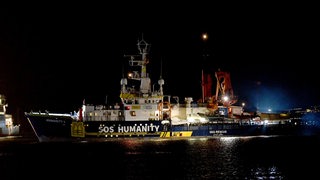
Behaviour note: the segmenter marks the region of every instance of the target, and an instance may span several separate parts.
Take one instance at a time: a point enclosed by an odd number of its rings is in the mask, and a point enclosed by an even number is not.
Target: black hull
[[[306,136],[311,136],[320,135],[320,127],[316,126],[304,125],[282,124],[255,125],[241,125],[237,123],[232,124],[205,124],[193,125],[173,126],[172,129],[173,132],[186,131],[192,131],[192,136],[262,136],[283,135]]]
[[[88,121],[84,122],[76,121],[70,116],[49,115],[31,114],[25,114],[34,132],[37,137],[41,142],[46,141],[68,141],[89,139],[96,138],[104,138],[127,137],[160,137],[160,135],[163,130],[163,126],[160,121]]]
[[[26,115],[36,135],[41,142],[46,141],[77,141],[81,140],[114,138],[127,137],[182,137],[191,136],[198,137],[205,136],[209,137],[218,136],[261,136],[284,135],[307,136],[320,135],[320,128],[316,126],[284,124],[254,125],[242,125],[238,123],[214,123],[204,124],[182,125],[175,125],[169,126],[168,124],[164,125],[159,121],[90,121],[82,122],[76,121],[70,116],[37,115],[33,114],[34,115]]]
[[[59,139],[66,139],[71,138],[71,125],[73,121],[72,117],[70,116],[63,116],[47,115],[27,114],[26,115],[26,116],[35,134],[39,140],[40,141],[46,141],[50,139],[58,140]]]
[[[159,137],[162,130],[163,130],[163,126],[160,121],[100,121],[102,122],[96,121],[86,121],[88,122],[84,122],[85,130],[85,136],[88,137],[90,136],[95,137],[128,137],[135,136],[133,137],[144,136],[157,136]]]

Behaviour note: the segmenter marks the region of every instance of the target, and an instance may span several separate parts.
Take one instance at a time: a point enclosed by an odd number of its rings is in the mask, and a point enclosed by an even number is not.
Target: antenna
[[[123,61],[122,64],[122,78],[125,78],[124,65]]]
[[[158,83],[160,86],[160,95],[163,95],[163,90],[164,80],[162,78],[162,57],[160,63],[161,63],[160,66],[160,77],[158,81]]]

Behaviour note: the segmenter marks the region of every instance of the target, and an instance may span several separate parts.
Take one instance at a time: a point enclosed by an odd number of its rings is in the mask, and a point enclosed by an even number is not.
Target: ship
[[[32,128],[35,134],[40,142],[56,140],[72,140],[97,139],[128,137],[153,137],[162,138],[181,137],[204,136],[244,136],[301,134],[304,126],[300,126],[292,122],[292,116],[285,114],[276,116],[268,114],[270,116],[252,114],[244,111],[243,105],[236,105],[238,102],[237,97],[234,93],[231,83],[230,73],[219,70],[214,73],[216,84],[216,90],[214,94],[212,88],[214,78],[209,73],[201,72],[202,78],[202,97],[195,100],[191,97],[183,97],[168,95],[164,94],[164,86],[165,82],[161,75],[158,80],[157,87],[151,80],[149,73],[147,69],[151,59],[149,55],[150,45],[143,38],[137,42],[138,55],[125,55],[128,60],[128,73],[121,78],[120,83],[120,87],[119,102],[112,105],[104,104],[99,105],[89,104],[84,101],[79,108],[71,113],[53,113],[48,111],[42,112],[25,112],[25,116]]]
[[[20,133],[20,125],[15,123],[13,119],[12,114],[7,113],[7,110],[8,104],[7,104],[5,95],[1,94],[0,95],[0,137],[14,136],[18,136]]]

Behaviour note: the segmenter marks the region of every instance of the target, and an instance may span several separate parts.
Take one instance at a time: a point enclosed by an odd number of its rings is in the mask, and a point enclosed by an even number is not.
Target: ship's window
[[[118,114],[120,116],[122,116],[122,112],[120,110]]]
[[[147,100],[145,100],[145,103],[147,103]]]
[[[132,111],[130,112],[131,116],[136,116],[136,112],[134,111]]]

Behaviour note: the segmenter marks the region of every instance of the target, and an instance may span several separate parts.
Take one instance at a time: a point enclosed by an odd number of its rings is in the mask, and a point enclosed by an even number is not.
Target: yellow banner
[[[85,137],[85,128],[83,122],[72,122],[71,127],[71,136],[74,137]]]
[[[141,109],[141,106],[139,105],[134,105],[130,108],[133,109]]]

